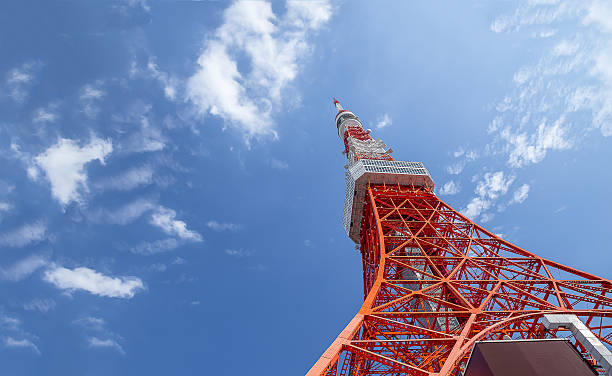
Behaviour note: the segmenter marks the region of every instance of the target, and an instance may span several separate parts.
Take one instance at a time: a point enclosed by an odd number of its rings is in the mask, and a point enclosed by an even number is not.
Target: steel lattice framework
[[[612,347],[612,281],[545,259],[511,244],[476,224],[438,198],[430,185],[375,183],[368,177],[359,213],[360,223],[359,240],[363,264],[364,302],[358,313],[311,369],[307,375],[461,375],[475,342],[480,340],[533,339],[572,335],[567,329],[546,330],[542,323],[543,314],[569,313],[576,314],[605,346]],[[580,342],[574,340],[575,345],[595,367],[597,363]],[[350,135],[338,120],[339,134],[344,136],[345,145],[351,145]],[[350,164],[360,159],[349,160],[351,155],[365,154],[363,150],[352,151],[346,149]],[[340,116],[345,111],[337,104]],[[386,159],[391,160],[387,151],[383,150]]]

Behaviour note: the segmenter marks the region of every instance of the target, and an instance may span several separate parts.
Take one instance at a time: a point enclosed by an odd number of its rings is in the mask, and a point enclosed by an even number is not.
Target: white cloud
[[[102,223],[124,225],[129,224],[147,212],[155,208],[157,204],[147,199],[138,199],[115,210],[103,209],[98,209],[87,214],[90,220],[97,223]]]
[[[127,0],[127,4],[131,7],[139,8],[146,12],[149,12],[151,9],[146,0]]]
[[[285,170],[289,168],[289,166],[287,162],[273,158],[270,160],[270,164],[272,168],[279,170]]]
[[[390,116],[389,115],[385,113],[377,121],[375,127],[378,129],[386,127],[392,124],[392,120]]]
[[[463,170],[465,166],[465,162],[458,162],[446,167],[447,173],[448,173],[452,175],[456,175],[460,174]]]
[[[130,251],[133,253],[145,255],[151,255],[165,252],[170,251],[177,248],[181,244],[178,240],[174,238],[168,238],[149,242],[143,242],[131,248]]]
[[[479,156],[478,152],[477,152],[474,150],[468,150],[465,155],[465,159],[468,161],[472,161],[476,160]]]
[[[553,54],[557,56],[572,55],[574,55],[577,51],[579,47],[580,46],[576,43],[571,41],[566,40],[562,40],[561,42],[556,45],[553,49]]]
[[[140,122],[140,130],[124,141],[121,147],[127,151],[135,153],[160,151],[164,149],[167,141],[160,129],[152,124],[146,115],[142,115],[139,120]]]
[[[40,108],[35,111],[34,112],[32,120],[35,123],[52,123],[56,121],[59,117],[59,115],[55,112],[54,112],[52,108]]]
[[[154,171],[151,166],[146,165],[144,166],[130,169],[118,175],[112,176],[97,182],[94,184],[97,189],[110,190],[129,191],[142,185],[152,184]]]
[[[146,268],[148,271],[163,272],[167,270],[167,265],[166,265],[162,263],[155,263],[150,265]]]
[[[506,176],[503,171],[499,171],[492,173],[486,173],[481,181],[478,182],[477,186],[475,191],[479,196],[484,198],[495,199],[502,195],[506,194],[510,185],[511,185],[515,178],[514,176]]]
[[[80,201],[81,197],[80,190],[88,191],[87,176],[84,167],[89,162],[97,159],[100,163],[104,164],[106,156],[112,152],[113,148],[110,140],[104,140],[94,137],[88,144],[81,147],[73,140],[61,138],[58,143],[50,147],[44,152],[34,158],[36,165],[44,171],[47,178],[50,182],[52,194],[61,204],[65,205],[72,201]]]
[[[500,134],[502,138],[507,141],[509,148],[509,152],[508,163],[514,167],[521,167],[527,164],[541,162],[545,157],[548,150],[562,150],[571,148],[574,142],[569,138],[567,128],[562,126],[564,119],[563,117],[552,125],[547,125],[544,122],[539,125],[536,133],[529,135],[526,133],[514,133],[508,128],[504,129]]]
[[[37,270],[48,263],[45,257],[38,255],[31,255],[15,263],[7,268],[0,267],[0,280],[6,280],[16,282],[24,279],[28,277]]]
[[[83,111],[85,115],[91,118],[96,117],[100,110],[97,103],[100,99],[106,95],[106,93],[101,87],[102,84],[99,82],[94,85],[87,84],[81,88],[79,97],[83,105]]]
[[[25,348],[29,349],[33,351],[37,354],[40,355],[41,353],[36,345],[31,341],[27,339],[21,339],[19,340],[12,337],[5,337],[4,339],[4,343],[7,348]]]
[[[215,231],[224,231],[226,230],[233,231],[239,230],[243,227],[240,225],[228,222],[220,222],[213,220],[206,222],[206,226]]]
[[[454,181],[452,180],[443,185],[439,192],[440,195],[453,195],[459,193],[460,189],[460,185]]]
[[[472,198],[465,208],[460,211],[465,215],[475,220],[479,217],[481,221],[485,222],[489,221],[493,218],[493,214],[485,212],[493,206],[496,200],[507,193],[510,186],[515,179],[513,175],[508,176],[502,171],[492,172],[485,173],[482,179],[477,184],[475,191],[477,196]]]
[[[484,221],[492,219],[493,214],[487,212],[495,206],[500,213],[508,205],[523,203],[528,198],[530,186],[524,183],[514,191],[512,197],[504,203],[498,203],[501,197],[506,194],[519,168],[543,161],[550,151],[570,150],[589,143],[585,138],[595,130],[607,137],[612,135],[612,2],[596,0],[574,1],[560,0],[531,0],[522,2],[512,13],[497,17],[491,25],[491,30],[499,33],[527,31],[529,36],[549,38],[539,57],[535,62],[521,66],[512,77],[512,88],[495,107],[497,112],[488,127],[488,133],[492,134],[494,140],[484,147],[484,155],[506,155],[506,161],[512,172],[501,175],[497,173],[487,175],[477,183],[476,194],[462,211],[468,216]],[[459,171],[462,165],[457,165],[455,171]],[[568,26],[573,33],[567,34]]]
[[[0,234],[0,245],[5,246],[18,247],[22,247],[32,243],[38,242],[46,238],[46,226],[41,222],[35,222],[33,223],[24,225],[7,233]]]
[[[523,184],[515,191],[512,200],[508,203],[511,204],[518,204],[522,203],[527,199],[530,188],[531,187],[527,184]]]
[[[492,213],[484,213],[480,216],[480,220],[483,224],[484,223],[491,221],[494,217],[494,214]]]
[[[31,62],[27,62],[16,68],[14,68],[8,71],[5,82],[7,95],[12,98],[16,102],[23,102],[29,94],[28,90],[34,81],[35,75],[41,66],[41,63]]]
[[[6,316],[2,315],[4,316],[0,316],[0,328],[4,329],[13,330],[18,330],[19,328],[20,322],[21,324],[20,320],[12,317]]]
[[[462,213],[469,218],[476,219],[481,213],[485,211],[491,207],[491,201],[484,199],[481,197],[474,197],[467,205],[465,209],[462,210]]]
[[[238,1],[224,10],[223,23],[207,41],[203,52],[197,60],[199,67],[187,84],[187,97],[196,107],[198,112],[203,115],[207,113],[218,116],[242,130],[248,137],[256,135],[276,135],[272,119],[272,112],[275,105],[280,103],[281,91],[298,75],[301,61],[310,49],[307,39],[308,33],[319,29],[331,18],[331,7],[327,1],[311,2],[292,1],[287,3],[287,12],[281,17],[274,14],[270,3],[266,2]],[[250,71],[239,70],[238,58],[246,57]]]
[[[125,355],[125,352],[121,345],[116,341],[112,339],[107,339],[103,340],[96,337],[91,337],[88,339],[89,347],[94,348],[110,348],[114,349],[120,353],[121,354]]]
[[[11,210],[13,206],[11,204],[4,202],[0,202],[0,212],[7,212]]]
[[[600,0],[598,1],[586,1],[584,5],[587,7],[587,13],[583,19],[583,23],[587,25],[594,25],[599,28],[603,31],[608,33],[612,33],[612,5],[609,1]]]
[[[177,95],[178,85],[179,83],[177,79],[171,76],[167,73],[160,70],[157,64],[152,57],[147,64],[147,69],[150,75],[161,83],[164,89],[164,93],[166,97],[170,100],[175,100]]]
[[[87,316],[74,320],[73,323],[81,326],[87,329],[97,331],[102,331],[104,328],[106,323],[105,323],[104,319],[96,317],[91,316]]]
[[[203,240],[200,234],[194,231],[187,229],[187,226],[185,222],[180,220],[176,220],[176,211],[159,205],[156,212],[152,214],[150,223],[160,228],[168,235],[175,235],[181,239],[199,242]]]
[[[46,313],[50,311],[55,309],[56,303],[53,299],[39,299],[37,298],[23,305],[23,308],[28,311],[38,311],[42,313]]]
[[[98,99],[104,96],[105,92],[101,89],[97,87],[90,85],[85,85],[81,90],[80,99],[83,100]]]
[[[505,15],[497,18],[492,26],[493,30],[501,32],[517,32],[525,28],[538,29],[549,29],[563,25],[564,29],[573,24],[573,32],[570,38],[564,37],[562,33],[541,56],[537,63],[521,67],[515,76],[517,85],[516,91],[507,97],[509,111],[503,120],[504,124],[518,124],[522,118],[530,118],[538,124],[547,118],[561,119],[559,126],[563,126],[562,130],[566,130],[564,120],[570,115],[580,115],[579,124],[591,124],[591,129],[598,128],[605,137],[612,136],[612,16],[612,2],[599,0],[572,1],[562,0],[551,4],[542,4],[538,2],[528,2],[519,6],[512,16]],[[576,136],[583,136],[583,132],[577,132]],[[514,130],[512,134],[525,133]]]
[[[54,266],[45,272],[44,280],[55,285],[57,287],[71,292],[77,290],[83,290],[96,295],[119,298],[132,298],[135,293],[144,289],[144,284],[138,277],[110,277],[102,274],[94,270],[84,267],[79,267],[72,270],[58,266]]]
[[[225,252],[228,255],[233,257],[237,257],[239,258],[249,256],[252,254],[250,253],[252,252],[241,249],[226,249]]]

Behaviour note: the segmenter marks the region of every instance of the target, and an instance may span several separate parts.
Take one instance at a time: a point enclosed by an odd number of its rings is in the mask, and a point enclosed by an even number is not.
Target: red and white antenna
[[[344,110],[342,106],[338,100],[335,97],[333,98],[334,104],[336,108],[339,112]]]

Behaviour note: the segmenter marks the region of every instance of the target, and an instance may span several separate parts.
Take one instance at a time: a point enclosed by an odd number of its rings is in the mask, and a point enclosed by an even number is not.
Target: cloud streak
[[[22,280],[28,277],[37,270],[47,264],[47,260],[45,257],[38,255],[31,255],[15,263],[7,268],[0,267],[0,280],[5,280],[15,282]]]
[[[156,211],[151,217],[150,223],[159,228],[168,235],[173,235],[183,240],[199,242],[203,240],[200,234],[194,231],[187,229],[187,224],[183,221],[175,219],[176,215],[175,211],[171,209],[159,206]]]
[[[116,341],[112,339],[101,339],[97,337],[90,337],[88,340],[89,348],[108,348],[113,349],[120,353],[120,354],[124,355],[126,354],[122,346]]]
[[[520,176],[520,169],[540,163],[552,152],[575,150],[589,143],[587,137],[612,136],[612,2],[597,0],[573,1],[560,0],[556,1],[525,1],[519,4],[513,12],[498,16],[489,27],[495,33],[520,33],[535,38],[547,38],[540,43],[543,47],[537,60],[523,65],[512,75],[508,92],[495,106],[495,115],[487,127],[492,139],[482,151],[482,155],[505,159],[505,166],[496,168],[506,170],[505,177]],[[495,207],[501,212],[508,205],[521,204],[528,198],[530,184],[521,184],[515,191],[512,197],[503,204],[497,203],[507,191],[499,191],[496,198],[479,192],[468,202],[463,212],[472,218],[491,219],[493,215],[487,211]],[[449,174],[458,174],[463,170],[466,161],[461,161],[449,167]],[[487,185],[486,174],[476,179],[476,190]]]
[[[392,120],[390,116],[389,115],[385,113],[377,120],[375,127],[378,129],[384,128],[392,124]]]
[[[485,212],[495,204],[496,200],[507,193],[511,184],[515,181],[515,176],[509,176],[502,171],[498,171],[493,173],[485,173],[482,179],[477,184],[475,191],[477,196],[472,198],[470,202],[460,211],[466,216],[475,220],[479,217],[484,222],[485,222],[493,218],[493,214]]]
[[[219,222],[215,220],[211,220],[206,223],[207,227],[215,231],[236,231],[241,229],[243,227],[240,225],[229,222]]]
[[[130,223],[140,217],[145,213],[157,207],[157,205],[152,201],[148,199],[138,199],[125,205],[113,210],[104,208],[91,211],[87,215],[89,220],[95,223],[125,225]]]
[[[12,337],[5,337],[4,340],[4,345],[8,348],[14,348],[18,349],[20,348],[25,349],[29,349],[38,355],[41,355],[41,353],[37,346],[31,341],[27,339],[16,339]]]
[[[39,242],[46,238],[46,233],[47,229],[45,223],[38,221],[28,224],[26,224],[18,228],[6,233],[0,235],[0,245],[14,247],[24,247],[24,246]]]
[[[84,267],[78,267],[74,269],[70,269],[59,266],[54,266],[45,272],[44,279],[45,281],[54,285],[58,288],[72,292],[78,290],[83,290],[95,295],[108,297],[130,299],[138,292],[144,290],[144,284],[138,277],[110,277],[91,269]]]

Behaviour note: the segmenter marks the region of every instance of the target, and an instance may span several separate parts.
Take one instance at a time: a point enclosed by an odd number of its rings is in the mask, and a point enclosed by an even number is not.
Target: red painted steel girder
[[[308,376],[321,375],[349,376],[369,375],[461,375],[474,342],[482,340],[547,338],[557,336],[556,331],[548,332],[540,322],[544,313],[572,313],[579,317],[603,344],[612,347],[612,281],[545,259],[511,244],[472,222],[424,188],[369,185],[363,215],[361,246],[364,284],[364,303],[356,316],[309,371]]]

